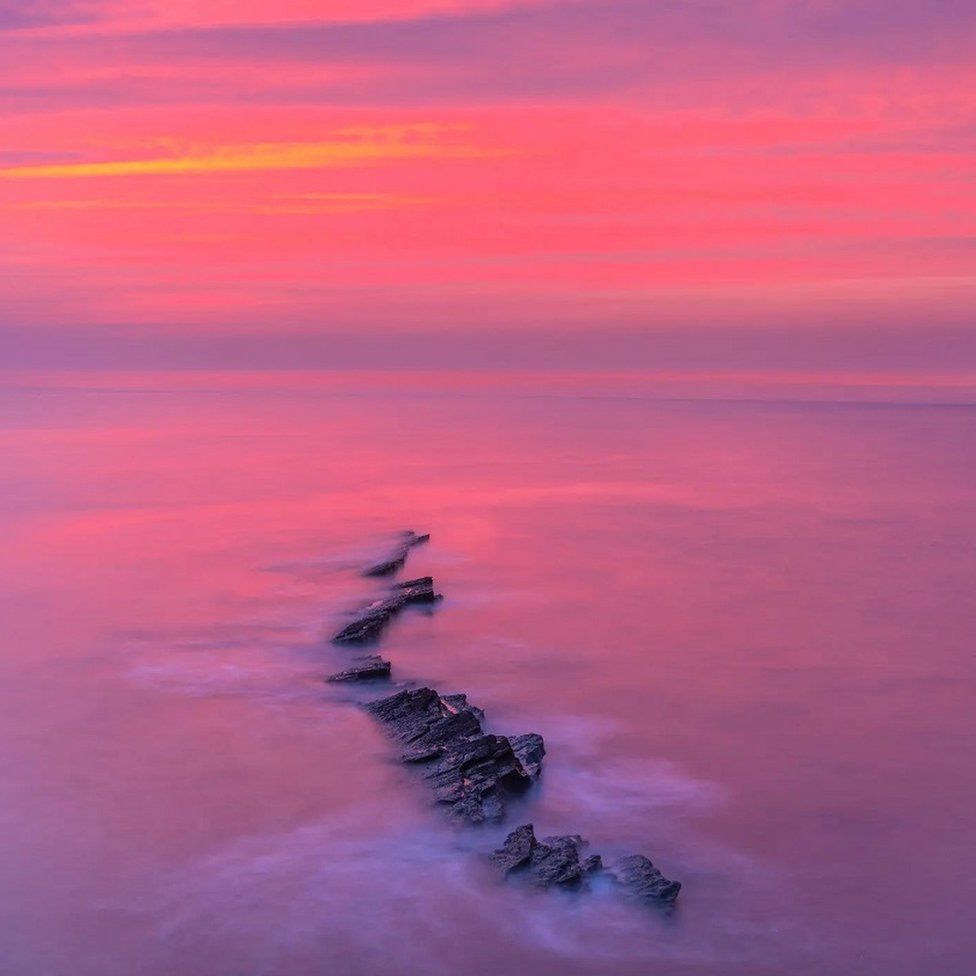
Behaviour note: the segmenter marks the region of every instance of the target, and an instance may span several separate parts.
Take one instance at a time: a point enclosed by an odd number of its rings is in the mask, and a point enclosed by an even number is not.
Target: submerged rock
[[[376,655],[371,655],[355,663],[349,668],[327,677],[327,682],[344,682],[368,680],[389,677],[391,670],[391,663]]]
[[[532,824],[525,824],[518,827],[508,835],[502,847],[494,851],[490,856],[492,863],[501,870],[505,876],[517,868],[527,864],[531,858],[532,852],[538,843],[534,835],[534,828]]]
[[[362,575],[371,577],[391,575],[399,570],[405,563],[410,551],[414,546],[427,542],[430,538],[429,534],[419,535],[412,531],[407,531],[402,534],[401,539],[387,557],[365,569]]]
[[[651,901],[672,902],[676,899],[681,888],[681,883],[667,879],[646,856],[635,854],[623,858],[614,865],[612,876],[617,882],[627,888],[632,895],[643,901]]]
[[[582,880],[583,869],[579,853],[585,842],[579,835],[548,836],[537,843],[533,850],[529,863],[529,869],[533,883],[541,887],[576,885]]]
[[[390,620],[409,604],[431,603],[441,598],[433,591],[433,578],[428,576],[395,584],[388,595],[371,603],[360,611],[352,621],[335,634],[332,640],[336,643],[358,643],[376,638]]]
[[[483,712],[469,703],[464,695],[441,696],[431,688],[402,691],[364,707],[387,726],[392,736],[406,746],[400,761],[425,764],[422,774],[430,785],[438,802],[447,806],[453,815],[474,823],[498,819],[503,815],[505,794],[527,786],[539,772],[544,751],[542,738],[535,734],[518,737],[525,764],[513,747],[513,741],[504,736],[483,732]]]
[[[507,875],[516,870],[524,868],[533,883],[541,887],[549,887],[555,885],[570,885],[579,883],[584,873],[578,852],[586,844],[579,835],[570,835],[547,837],[540,841],[536,839],[533,824],[526,824],[517,828],[508,835],[502,847],[490,856],[491,861]]]
[[[601,855],[590,855],[582,861],[581,866],[584,875],[589,875],[597,873],[603,870],[603,863]]]
[[[625,857],[616,864],[613,871],[605,871],[600,855],[590,855],[581,861],[580,850],[588,844],[578,835],[561,835],[536,840],[533,824],[523,824],[508,834],[502,847],[490,854],[491,862],[507,876],[514,871],[524,871],[533,884],[543,887],[578,885],[586,876],[602,872],[632,895],[643,901],[669,903],[675,901],[682,884],[664,877],[648,858],[636,854]]]

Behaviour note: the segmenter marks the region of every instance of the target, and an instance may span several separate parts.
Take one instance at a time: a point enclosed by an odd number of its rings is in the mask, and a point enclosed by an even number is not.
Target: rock
[[[373,577],[391,575],[399,570],[404,564],[411,549],[416,545],[427,542],[430,538],[429,534],[419,535],[412,531],[407,531],[402,534],[401,539],[387,557],[364,570],[362,576]]]
[[[602,859],[599,855],[591,855],[580,861],[580,851],[588,843],[578,835],[563,835],[536,839],[533,824],[524,824],[509,833],[502,847],[490,854],[490,861],[507,876],[514,871],[524,871],[533,884],[543,887],[578,885],[585,877],[604,871]],[[628,890],[629,894],[645,902],[673,902],[680,891],[681,883],[666,879],[647,857],[640,855],[629,855],[614,866],[614,873],[606,872],[618,885]]]
[[[585,843],[579,835],[571,835],[547,837],[540,841],[535,838],[533,825],[526,824],[517,828],[508,835],[502,847],[490,856],[491,861],[507,875],[520,868],[526,869],[532,883],[542,887],[560,886],[576,884],[583,878],[583,868],[578,853]]]
[[[681,888],[681,883],[665,878],[658,868],[645,856],[635,854],[623,858],[613,866],[613,879],[628,889],[632,895],[643,901],[671,903],[676,899]]]
[[[408,762],[424,762],[443,756],[460,742],[476,738],[483,734],[479,718],[471,710],[454,713],[449,713],[432,724],[427,731],[411,741],[410,749],[402,754],[401,759]]]
[[[439,804],[446,806],[453,815],[475,824],[502,818],[506,797],[530,784],[540,773],[545,753],[543,737],[533,732],[509,737],[484,731],[484,711],[471,704],[463,694],[442,695],[430,688],[407,689],[363,706],[387,728],[391,736],[402,745],[401,762],[417,765]],[[587,843],[580,835],[559,835],[536,839],[533,824],[523,824],[509,833],[502,846],[490,854],[490,860],[506,877],[517,871],[538,887],[588,888],[590,878],[600,875],[608,879],[600,887],[611,885],[640,902],[671,905],[679,895],[681,883],[666,878],[647,857],[637,854],[624,857],[607,871],[599,854],[580,856]],[[335,643],[356,643],[375,639],[392,618],[410,604],[438,601],[431,576],[393,584],[385,595],[369,604],[332,638]],[[406,531],[387,558],[365,569],[363,576],[390,576],[403,567],[411,549],[430,537]],[[390,676],[391,664],[375,654],[328,678],[331,682],[356,681]]]
[[[533,850],[529,866],[533,883],[541,887],[573,885],[581,881],[583,873],[579,852],[585,843],[579,835],[545,837]]]
[[[544,749],[541,737],[533,734],[516,738],[525,740],[523,751],[527,758],[525,767],[507,737],[483,732],[483,712],[469,703],[464,695],[441,696],[429,688],[402,691],[364,707],[386,725],[393,737],[407,746],[400,759],[404,762],[425,764],[422,774],[429,784],[438,803],[448,806],[453,815],[475,823],[497,819],[504,813],[504,795],[528,785],[537,773]]]
[[[403,604],[412,603],[432,603],[442,598],[435,593],[433,587],[433,577],[427,576],[402,582],[394,585],[392,599],[402,600]]]
[[[414,690],[404,690],[382,699],[366,704],[365,708],[379,720],[391,726],[391,734],[401,741],[410,742],[424,735],[436,722],[453,713],[444,709],[439,696],[433,689],[423,688]]]
[[[391,670],[391,663],[376,655],[372,655],[357,662],[351,667],[328,677],[327,682],[343,682],[368,680],[389,677]]]
[[[541,770],[541,766],[545,753],[544,743],[541,735],[534,733],[529,733],[508,738],[513,751],[519,760],[523,768],[529,776],[536,777]]]
[[[603,871],[603,863],[600,855],[591,855],[584,859],[581,865],[582,869],[584,875],[591,875]]]
[[[412,604],[435,602],[439,597],[434,591],[432,577],[424,577],[396,584],[392,587],[389,595],[373,602],[359,612],[352,621],[331,638],[336,643],[360,643],[376,638],[390,620],[406,606]]]
[[[446,695],[440,696],[441,705],[451,711],[463,711],[465,710],[473,712],[480,722],[484,720],[484,711],[469,703],[465,694],[458,694]]]
[[[506,876],[514,870],[527,864],[531,857],[533,849],[538,845],[534,833],[533,824],[524,824],[517,828],[508,835],[502,847],[496,850],[490,855],[490,859]]]
[[[499,819],[504,811],[503,792],[507,789],[516,789],[528,784],[529,779],[512,750],[507,737],[490,734],[482,734],[453,740],[444,747],[440,757],[423,772],[424,778],[430,783],[437,801],[450,807],[452,814],[475,823]]]

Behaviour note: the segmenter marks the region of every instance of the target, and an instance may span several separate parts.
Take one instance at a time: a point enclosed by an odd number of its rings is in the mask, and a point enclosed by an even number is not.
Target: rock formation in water
[[[614,864],[612,876],[618,883],[623,885],[637,898],[647,901],[674,902],[681,888],[681,883],[665,878],[646,856],[635,854],[623,858]]]
[[[453,815],[473,823],[501,819],[505,795],[525,788],[538,775],[545,749],[541,736],[533,733],[512,738],[483,732],[483,712],[468,703],[464,695],[442,696],[430,688],[401,691],[389,697],[366,705],[367,710],[386,725],[392,736],[406,746],[400,761],[424,765],[422,776],[428,781],[438,802],[447,806]]]
[[[334,643],[357,643],[375,639],[391,619],[409,604],[431,603],[441,598],[434,591],[432,577],[424,577],[395,584],[387,596],[375,601],[357,613],[354,619],[333,637]]]
[[[525,873],[533,884],[541,887],[564,886],[579,886],[587,876],[601,873],[640,901],[669,903],[675,901],[682,884],[664,877],[648,858],[635,854],[623,858],[610,870],[605,868],[599,854],[581,858],[579,853],[588,844],[578,835],[565,835],[536,839],[533,824],[525,824],[510,832],[502,847],[493,852],[489,859],[507,876],[513,872]]]
[[[357,661],[349,668],[334,674],[328,677],[327,682],[347,682],[362,681],[389,677],[391,670],[391,663],[376,655],[371,655]]]
[[[364,706],[368,711],[386,726],[391,735],[405,746],[400,761],[419,765],[438,802],[447,806],[453,815],[473,823],[502,819],[505,796],[525,788],[539,775],[545,752],[542,736],[532,733],[509,737],[483,731],[484,712],[469,703],[464,694],[442,695],[428,687],[402,691]],[[579,834],[536,838],[532,824],[525,824],[513,830],[489,858],[507,876],[514,872],[525,875],[540,887],[581,887],[588,877],[601,876],[641,902],[670,904],[676,899],[682,884],[665,878],[649,859],[639,854],[625,856],[608,870],[599,855],[580,856],[587,843]],[[337,644],[358,643],[376,639],[390,620],[409,604],[437,601],[431,576],[394,584],[388,595],[369,604],[332,638]],[[391,663],[374,654],[327,678],[331,682],[360,681],[390,676]],[[388,558],[366,569],[365,576],[388,576],[398,571],[404,564],[411,548],[430,537],[408,531]]]
[[[429,534],[419,535],[412,531],[407,531],[402,534],[401,539],[387,557],[364,570],[362,575],[369,577],[385,576],[394,574],[404,565],[410,551],[414,546],[429,541]]]

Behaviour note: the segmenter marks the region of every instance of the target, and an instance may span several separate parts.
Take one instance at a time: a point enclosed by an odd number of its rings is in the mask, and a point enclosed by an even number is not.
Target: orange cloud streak
[[[223,147],[166,157],[7,167],[0,170],[0,179],[56,179],[194,174],[246,171],[314,169],[348,166],[386,160],[433,157],[475,157],[498,154],[492,151],[469,145],[448,144],[435,138],[447,130],[433,124],[372,129],[366,127],[344,130],[338,134],[347,138],[328,141],[301,143],[258,143]]]

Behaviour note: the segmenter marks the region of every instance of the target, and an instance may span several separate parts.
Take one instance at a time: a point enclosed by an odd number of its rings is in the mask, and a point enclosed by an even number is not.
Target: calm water
[[[680,974],[958,976],[976,971],[973,580],[976,573],[976,409],[964,406],[678,402],[572,394],[529,397],[481,389],[434,392],[267,380],[100,379],[95,388],[9,385],[2,391],[2,623],[0,971],[7,976],[302,976],[309,974]],[[376,586],[355,573],[392,532],[408,526],[434,535],[408,569],[434,574],[446,598],[432,614],[412,613],[393,626],[383,647],[398,677],[469,692],[498,731],[541,731],[550,747],[544,778],[511,814],[544,832],[583,832],[602,853],[640,849],[686,885],[673,915],[640,910],[600,893],[574,897],[497,883],[479,857],[505,829],[457,830],[441,816],[348,691],[324,686],[320,678],[349,658],[324,638]]]

